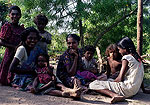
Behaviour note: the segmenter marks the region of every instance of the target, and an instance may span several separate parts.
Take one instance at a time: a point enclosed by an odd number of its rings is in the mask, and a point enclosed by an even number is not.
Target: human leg
[[[126,98],[123,96],[121,96],[107,89],[99,89],[101,90],[96,90],[96,92],[100,92],[99,93],[107,95],[111,97],[112,98],[110,102],[111,103],[120,102],[118,101],[122,101]]]

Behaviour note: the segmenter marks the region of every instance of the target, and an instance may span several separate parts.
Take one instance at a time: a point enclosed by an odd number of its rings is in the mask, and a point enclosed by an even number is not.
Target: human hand
[[[76,50],[72,49],[71,50],[70,48],[69,53],[75,57],[78,57],[78,54]]]
[[[120,77],[119,76],[113,81],[116,82],[121,82],[122,81]]]

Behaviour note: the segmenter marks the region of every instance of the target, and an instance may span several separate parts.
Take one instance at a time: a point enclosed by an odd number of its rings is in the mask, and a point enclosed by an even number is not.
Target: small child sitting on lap
[[[56,76],[53,73],[53,67],[51,66],[49,66],[49,56],[46,54],[40,54],[37,58],[37,63],[36,61],[37,66],[36,73],[37,73],[37,77],[34,80],[32,88],[30,89],[31,93],[39,93],[52,95],[59,96],[71,97],[75,98],[79,98],[81,93],[79,90],[80,89],[71,89],[66,87],[62,84],[60,80],[58,80]]]

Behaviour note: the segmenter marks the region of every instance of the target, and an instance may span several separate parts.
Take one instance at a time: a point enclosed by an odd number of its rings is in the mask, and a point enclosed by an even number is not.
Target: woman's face
[[[27,37],[26,41],[25,42],[28,47],[33,48],[34,48],[36,44],[38,41],[38,37],[36,32],[30,32],[28,36]]]
[[[9,14],[9,16],[11,20],[12,23],[17,24],[18,23],[20,18],[21,18],[21,14],[16,10],[12,10]]]
[[[69,49],[73,49],[76,50],[78,49],[78,42],[71,37],[69,37],[67,41],[67,45]]]

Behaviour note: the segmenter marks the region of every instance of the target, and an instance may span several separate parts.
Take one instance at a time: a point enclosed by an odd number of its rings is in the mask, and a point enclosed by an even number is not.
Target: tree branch
[[[125,15],[113,24],[102,32],[102,33],[99,34],[97,39],[96,40],[94,44],[94,46],[96,46],[98,42],[101,38],[102,36],[108,32],[113,28],[115,27],[125,19],[130,16],[135,12],[137,11],[137,7],[136,9],[130,12],[129,14]],[[145,0],[143,4],[144,5],[149,1],[147,0]]]

